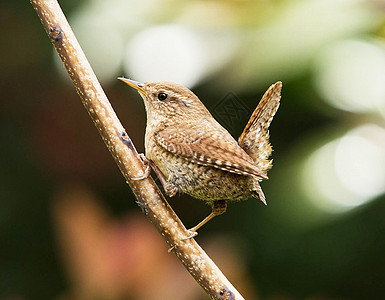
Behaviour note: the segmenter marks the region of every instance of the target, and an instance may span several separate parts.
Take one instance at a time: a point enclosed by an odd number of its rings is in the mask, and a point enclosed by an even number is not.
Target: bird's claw
[[[198,232],[189,230],[186,230],[186,233],[189,235],[181,240],[184,241],[192,238],[198,235]]]
[[[143,153],[140,153],[139,156],[141,159],[144,165],[146,165],[146,170],[145,170],[143,175],[138,177],[130,177],[131,180],[136,181],[142,180],[148,178],[150,174],[151,170],[150,163],[149,165],[148,160]]]

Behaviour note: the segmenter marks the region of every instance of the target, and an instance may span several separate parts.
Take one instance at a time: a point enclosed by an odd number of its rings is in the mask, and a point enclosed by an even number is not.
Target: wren
[[[153,169],[160,180],[167,195],[171,197],[180,192],[188,194],[195,198],[204,200],[212,206],[212,213],[197,225],[189,230],[189,237],[195,236],[198,229],[214,217],[225,212],[227,206],[226,201],[233,201],[246,199],[252,196],[259,199],[266,205],[265,197],[259,183],[262,179],[267,179],[267,172],[272,166],[271,154],[272,148],[269,142],[269,126],[280,104],[282,83],[278,82],[269,87],[256,108],[237,142],[214,118],[195,94],[187,88],[177,84],[165,81],[141,83],[125,78],[117,78],[139,91],[144,101],[147,115],[147,121],[145,137],[145,156],[141,157]]]

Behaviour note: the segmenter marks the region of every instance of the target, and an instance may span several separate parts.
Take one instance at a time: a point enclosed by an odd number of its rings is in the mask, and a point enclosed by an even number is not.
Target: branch
[[[197,243],[192,239],[183,240],[186,235],[186,229],[180,220],[169,205],[151,177],[138,181],[133,181],[129,179],[144,175],[145,168],[135,148],[116,115],[89,64],[72,31],[59,5],[56,0],[31,0],[31,2],[73,82],[85,108],[93,121],[107,147],[114,158],[123,175],[137,198],[137,202],[143,211],[162,236],[168,245],[194,278],[212,299],[244,299]],[[119,134],[124,134],[129,143],[129,148],[120,139]]]

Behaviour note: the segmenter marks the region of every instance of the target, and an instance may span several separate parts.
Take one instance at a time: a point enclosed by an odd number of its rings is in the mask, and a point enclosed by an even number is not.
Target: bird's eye
[[[169,96],[165,93],[159,93],[158,95],[158,99],[161,101],[163,101],[167,99],[168,97]]]

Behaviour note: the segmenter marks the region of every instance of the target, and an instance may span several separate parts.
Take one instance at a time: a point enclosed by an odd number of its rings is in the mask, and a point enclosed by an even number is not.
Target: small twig
[[[226,278],[219,269],[193,239],[183,240],[186,234],[186,229],[164,198],[151,177],[137,181],[130,180],[130,178],[140,178],[146,170],[135,148],[116,115],[89,64],[72,31],[59,5],[56,0],[31,0],[31,3],[39,16],[43,25],[49,36],[74,84],[83,104],[88,112],[106,145],[114,158],[121,171],[137,198],[137,202],[144,212],[160,233],[169,246],[190,273],[209,295],[213,299],[244,299]],[[120,138],[122,133],[130,146],[128,148]]]

